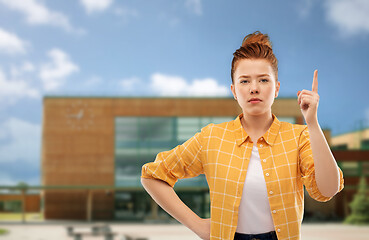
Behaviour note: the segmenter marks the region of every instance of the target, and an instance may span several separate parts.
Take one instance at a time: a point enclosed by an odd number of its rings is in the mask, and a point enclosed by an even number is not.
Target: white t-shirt
[[[269,203],[267,190],[260,158],[258,150],[256,145],[254,145],[252,151],[250,160],[243,189],[243,191],[239,208],[238,221],[236,232],[240,233],[251,234],[257,234],[275,231]]]

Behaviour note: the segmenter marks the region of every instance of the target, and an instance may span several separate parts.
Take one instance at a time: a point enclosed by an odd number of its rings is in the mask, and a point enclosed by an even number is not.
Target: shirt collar
[[[274,143],[278,133],[281,124],[277,117],[272,113],[273,120],[272,124],[266,133],[262,136],[267,143],[272,146],[273,146]],[[241,118],[243,117],[243,113],[242,113],[238,115],[238,116],[234,121],[234,127],[237,145],[239,146],[244,142],[246,141],[249,136],[242,126],[241,123]]]

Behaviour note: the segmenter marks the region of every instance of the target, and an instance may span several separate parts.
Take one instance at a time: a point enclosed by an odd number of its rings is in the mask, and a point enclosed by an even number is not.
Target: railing
[[[26,224],[26,211],[25,207],[26,205],[27,191],[34,190],[46,191],[51,190],[79,190],[86,191],[87,196],[86,201],[86,221],[90,223],[93,219],[92,213],[93,211],[93,204],[94,192],[103,191],[108,192],[106,191],[119,192],[133,193],[146,192],[142,187],[126,187],[104,186],[81,186],[61,185],[56,186],[0,186],[0,191],[9,190],[13,192],[16,191],[20,191],[21,195],[22,208],[21,209],[21,222]],[[197,193],[205,196],[208,192],[209,191],[207,187],[174,187],[175,191],[183,193],[186,192]],[[151,199],[151,214],[154,218],[158,216],[158,208],[156,203]],[[202,197],[202,205],[205,205],[205,197]]]

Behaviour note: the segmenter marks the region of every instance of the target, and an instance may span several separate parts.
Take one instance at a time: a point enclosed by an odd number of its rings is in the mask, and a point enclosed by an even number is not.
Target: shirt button
[[[265,158],[263,161],[264,162],[266,162]]]
[[[266,173],[266,176],[269,176],[269,173]]]
[[[280,232],[282,230],[278,229],[277,228],[277,232]]]
[[[273,194],[273,191],[268,192],[271,194]]]
[[[271,211],[274,213],[276,213],[276,210]]]
[[[263,147],[262,143],[261,145],[260,143],[260,147]]]

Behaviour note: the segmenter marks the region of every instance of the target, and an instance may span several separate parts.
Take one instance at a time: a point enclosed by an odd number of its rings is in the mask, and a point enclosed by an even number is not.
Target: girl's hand
[[[210,240],[210,229],[211,223],[210,218],[206,218],[208,219],[200,219],[199,223],[197,225],[195,230],[194,228],[194,231],[201,239],[206,240]]]
[[[319,71],[315,70],[314,73],[312,88],[312,91],[306,90],[298,91],[297,95],[298,97],[298,103],[300,106],[301,111],[305,119],[305,122],[308,124],[317,122],[317,110],[319,102],[318,87],[318,82],[317,78],[318,72]]]

